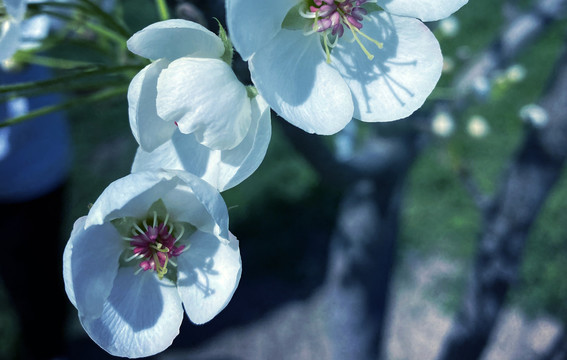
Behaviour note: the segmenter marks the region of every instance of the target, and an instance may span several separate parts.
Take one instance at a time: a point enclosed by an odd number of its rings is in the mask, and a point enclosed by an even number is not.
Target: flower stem
[[[72,107],[89,103],[105,100],[116,96],[125,94],[128,89],[127,85],[115,88],[101,91],[90,96],[72,100],[55,105],[47,106],[41,108],[30,112],[24,115],[12,118],[0,123],[0,128],[14,125],[33,118],[62,110],[68,109]]]
[[[165,0],[155,0],[156,6],[160,20],[166,20],[170,19],[169,9]]]

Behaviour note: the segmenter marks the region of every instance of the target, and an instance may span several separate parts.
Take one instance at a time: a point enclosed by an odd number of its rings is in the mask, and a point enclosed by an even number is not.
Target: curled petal
[[[168,121],[176,122],[181,132],[186,134],[193,133],[198,142],[213,149],[231,149],[240,143],[248,131],[251,120],[251,114],[250,101],[245,87],[238,80],[232,70],[225,62],[215,59],[204,59],[182,58],[171,63],[168,68],[162,71],[158,79],[157,112],[160,117]]]
[[[190,249],[178,257],[179,276],[177,285],[179,294],[183,302],[187,314],[191,321],[197,324],[201,324],[209,321],[225,308],[235,291],[241,277],[241,261],[238,242],[234,236],[230,236],[230,240],[217,237],[211,234],[196,232],[190,239]]]
[[[149,65],[137,74],[130,83],[128,91],[129,115],[130,127],[135,138],[142,148],[148,151],[152,151],[165,142],[170,139],[173,134],[177,129],[174,123],[165,121],[158,116],[156,107],[157,87],[158,78],[162,70],[168,66],[168,61],[161,59]]]
[[[84,318],[92,318],[100,316],[103,310],[103,305],[111,291],[113,282],[118,270],[119,257],[123,250],[123,242],[120,235],[114,227],[110,224],[97,225],[85,228],[86,217],[81,217],[75,223],[69,240],[64,250],[63,270],[65,289],[70,300]]]
[[[153,60],[164,58],[170,61],[187,56],[203,58],[220,58],[223,54],[225,50],[222,41],[213,33],[197,23],[179,19],[173,19],[155,23],[137,32],[128,40],[127,45],[130,51],[140,56]]]
[[[271,136],[270,108],[261,97],[257,97],[251,100],[252,112],[252,122],[248,132],[242,142],[232,149],[228,150],[212,150],[198,143],[192,135],[183,134],[179,132],[175,133],[171,140],[167,142],[152,152],[147,152],[140,148],[138,150],[132,166],[132,172],[138,172],[148,170],[164,168],[168,169],[183,170],[196,175],[221,191],[234,187],[247,178],[256,170],[264,158]]]

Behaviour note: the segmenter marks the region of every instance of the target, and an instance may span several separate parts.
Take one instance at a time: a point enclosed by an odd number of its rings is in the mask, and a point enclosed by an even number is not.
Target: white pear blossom
[[[176,19],[155,23],[134,34],[127,42],[128,48],[136,54],[154,61],[140,72],[131,82],[128,93],[130,125],[137,141],[145,151],[152,151],[170,139],[177,130],[185,134],[192,134],[197,142],[209,148],[225,150],[235,148],[246,136],[251,126],[251,102],[245,86],[239,82],[229,65],[221,59],[225,51],[225,46],[220,38],[199,24],[184,20]]]
[[[440,78],[443,61],[438,41],[422,22],[437,20],[448,16],[465,4],[467,0],[282,0],[275,1],[255,0],[226,0],[228,29],[235,48],[249,64],[252,79],[259,92],[277,113],[291,123],[310,133],[333,134],[342,129],[353,117],[368,122],[389,121],[407,117],[421,106]]]
[[[474,115],[470,117],[470,118],[467,124],[467,131],[469,135],[475,138],[482,138],[488,135],[490,128],[487,120],[483,116],[479,115]]]
[[[251,102],[252,116],[252,123],[246,136],[236,147],[226,150],[212,150],[205,146],[198,143],[192,134],[186,134],[176,131],[170,139],[151,152],[144,151],[142,147],[138,148],[132,167],[132,172],[157,169],[174,169],[187,171],[200,177],[221,191],[234,187],[247,178],[256,170],[264,158],[271,136],[270,108],[260,96],[256,96]]]
[[[523,106],[519,111],[519,115],[521,119],[528,123],[537,128],[542,128],[546,126],[549,122],[549,117],[547,112],[544,108],[539,105],[531,103],[533,104],[528,104]]]
[[[439,23],[439,31],[440,29],[442,35],[449,38],[455,37],[458,33],[460,28],[460,24],[458,19],[454,16],[449,16],[449,17],[442,19]]]
[[[431,129],[434,134],[440,137],[445,137],[443,138],[450,137],[454,133],[455,129],[455,123],[454,119],[451,114],[445,111],[441,111],[436,113],[432,120],[431,125]]]
[[[78,311],[81,324],[90,337],[100,346],[112,355],[134,358],[153,355],[166,349],[177,335],[185,312],[192,322],[199,324],[209,321],[227,305],[237,286],[242,272],[238,241],[229,233],[227,208],[220,194],[210,185],[192,174],[179,171],[154,171],[131,174],[112,183],[95,202],[88,214],[76,221],[64,254],[63,271],[67,295]]]
[[[23,21],[27,6],[26,0],[3,0],[4,6],[3,10],[0,3],[0,62],[7,60],[16,52],[20,45],[21,27],[21,22]]]

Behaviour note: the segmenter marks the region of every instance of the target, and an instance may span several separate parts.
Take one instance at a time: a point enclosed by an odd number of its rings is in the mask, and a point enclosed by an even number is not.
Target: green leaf
[[[282,22],[282,28],[293,30],[303,30],[308,20],[300,16],[299,14],[301,3],[298,3],[297,5],[291,8]]]
[[[231,40],[230,39],[227,34],[227,33],[222,25],[219,20],[215,18],[218,24],[219,28],[219,33],[218,35],[221,40],[223,43],[225,51],[224,52],[221,58],[224,61],[230,66],[232,65],[233,53],[234,52]]]
[[[379,6],[375,3],[366,3],[361,6],[365,9],[366,9],[369,14],[373,12],[377,12],[384,11],[384,9]]]

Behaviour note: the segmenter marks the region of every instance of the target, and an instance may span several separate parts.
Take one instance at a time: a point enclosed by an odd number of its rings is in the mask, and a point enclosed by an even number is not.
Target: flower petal
[[[289,122],[307,132],[325,135],[333,134],[343,129],[352,118],[353,110],[353,101],[348,87],[336,69],[326,63],[325,58],[318,35],[305,36],[301,31],[293,31],[284,29],[266,46],[256,53],[249,61],[252,79],[259,92],[271,107],[281,116]]]
[[[174,338],[178,335],[183,316],[181,300],[173,283],[165,279],[161,281],[150,271],[134,275],[135,268],[127,267],[119,270],[111,293],[100,317],[93,319],[80,317],[81,323],[88,334],[96,343],[112,355],[135,358],[153,355],[162,351],[171,345]]]
[[[228,238],[228,211],[225,203],[221,195],[216,189],[206,182],[194,175],[183,171],[169,171],[169,173],[175,174],[175,179],[179,184],[173,189],[165,194],[161,197],[166,205],[170,213],[176,215],[173,220],[191,223],[193,225],[203,232],[209,232],[213,234],[224,238]]]
[[[441,74],[443,60],[437,39],[421,21],[413,18],[399,17],[382,12],[373,14],[363,22],[365,33],[384,44],[381,50],[368,41],[368,47],[375,56],[373,60],[368,59],[356,42],[340,41],[331,54],[333,64],[343,76],[353,94],[355,105],[354,117],[369,122],[397,120],[408,116],[422,105],[435,86]]]
[[[177,184],[178,180],[171,180],[176,176],[174,174],[162,171],[154,171],[132,174],[126,176],[111,183],[103,192],[95,202],[90,210],[86,220],[86,227],[111,221],[114,219],[129,216],[139,218],[145,216],[149,207],[165,193],[172,190]]]
[[[132,132],[136,140],[142,148],[148,151],[152,151],[169,139],[177,129],[174,123],[166,121],[158,116],[156,107],[157,89],[157,85],[158,77],[163,69],[167,67],[169,63],[165,60],[159,60],[146,67],[135,76],[131,82],[128,89],[129,117]]]
[[[256,170],[264,158],[271,136],[270,108],[261,97],[257,97],[251,100],[252,110],[252,122],[248,133],[241,143],[231,150],[212,150],[198,143],[192,135],[186,135],[179,132],[175,133],[171,140],[167,142],[152,152],[147,152],[140,148],[138,150],[132,166],[132,172],[164,168],[169,169],[184,170],[196,175],[221,191],[234,187],[247,178]]]
[[[78,219],[75,223],[69,240],[65,248],[63,259],[63,271],[66,293],[73,304],[78,310],[80,315],[86,318],[99,317],[103,310],[103,305],[110,293],[118,270],[119,258],[124,249],[120,234],[111,224],[97,225],[85,228],[86,215]]]
[[[20,41],[20,33],[21,35],[20,23],[13,20],[8,20],[0,22],[0,62],[10,58],[17,51]]]
[[[127,45],[130,51],[140,56],[153,60],[164,58],[172,61],[178,58],[186,56],[205,58],[220,58],[223,54],[225,50],[222,41],[213,33],[197,23],[179,19],[173,19],[155,23],[137,32],[128,40]]]
[[[18,21],[24,20],[23,19],[26,11],[27,5],[27,1],[25,0],[4,0],[4,4],[6,8],[7,13],[12,17]]]
[[[439,20],[447,17],[459,9],[469,1],[467,0],[377,0],[377,4],[391,14],[418,18],[426,22]]]
[[[223,199],[216,189],[196,176],[183,171],[175,171],[155,170],[131,174],[115,181],[107,187],[93,205],[86,220],[86,227],[101,224],[122,217],[145,217],[150,206],[159,199],[163,200],[168,211],[172,216],[172,220],[190,223],[203,231],[223,236],[228,238],[228,213]]]
[[[229,66],[224,61],[213,59],[204,59],[182,58],[171,63],[167,69],[163,70],[158,80],[157,113],[163,119],[177,122],[180,131],[186,134],[193,133],[199,143],[214,149],[231,149],[240,143],[248,131],[251,120],[250,101],[245,87],[238,80]]]
[[[295,0],[280,0],[267,2],[266,0],[226,0],[227,24],[231,40],[235,48],[244,60],[248,60],[252,54],[260,49],[272,39],[280,31],[282,23],[289,10],[298,2]]]
[[[230,241],[202,232],[197,232],[190,237],[190,248],[178,258],[178,281],[177,285],[185,310],[191,321],[197,324],[201,324],[209,321],[225,308],[235,291],[241,276],[241,263],[238,240],[232,235]]]

